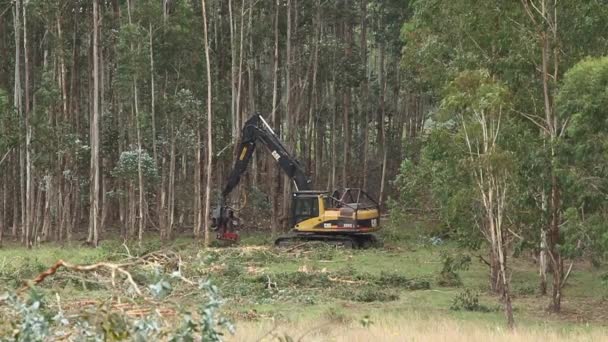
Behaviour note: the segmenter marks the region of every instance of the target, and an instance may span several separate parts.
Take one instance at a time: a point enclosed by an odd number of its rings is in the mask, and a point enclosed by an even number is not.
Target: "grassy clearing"
[[[234,336],[228,340],[249,341],[272,340],[273,338],[289,336],[297,340],[302,337],[307,341],[447,341],[477,341],[481,342],[492,341],[601,341],[606,339],[606,332],[601,329],[593,328],[565,331],[560,332],[552,328],[519,328],[513,332],[505,331],[503,325],[495,325],[476,322],[465,322],[442,318],[431,320],[427,317],[401,316],[368,321],[358,322],[331,321],[330,325],[321,325],[314,321],[309,321],[286,324],[278,327],[269,322],[263,323],[242,323]]]
[[[210,278],[221,290],[226,302],[223,311],[238,324],[237,340],[261,336],[277,324],[273,333],[292,332],[292,338],[314,329],[304,340],[403,340],[404,336],[416,340],[487,340],[487,338],[537,340],[542,336],[557,340],[591,340],[606,336],[605,323],[608,319],[608,307],[605,303],[607,291],[599,278],[607,269],[594,269],[584,264],[576,264],[565,291],[564,314],[548,314],[545,309],[550,299],[536,295],[536,265],[526,257],[510,258],[512,267],[515,316],[519,329],[514,335],[505,335],[503,315],[497,298],[487,294],[487,267],[473,255],[469,269],[459,273],[463,284],[458,287],[443,287],[438,285],[438,277],[442,268],[441,254],[459,255],[464,252],[449,243],[433,245],[426,239],[390,233],[392,238],[382,249],[360,250],[346,250],[320,246],[284,251],[263,245],[267,237],[257,235],[247,236],[240,247],[202,249],[199,244],[187,239],[179,239],[164,247],[153,239],[141,246],[134,244],[127,247],[115,242],[106,242],[98,249],[77,246],[65,247],[50,245],[31,250],[10,246],[0,249],[0,290],[15,290],[59,259],[75,263],[87,264],[103,261],[119,262],[130,256],[140,256],[157,250],[178,252],[181,261],[131,270],[136,282],[144,289],[179,269],[184,277],[193,280]],[[86,300],[106,300],[130,301],[136,306],[139,300],[126,295],[126,284],[119,283],[113,288],[107,276],[60,271],[40,284],[39,289],[52,299],[58,293],[66,310],[78,311]],[[171,279],[171,290],[167,298],[156,305],[168,307],[173,312],[181,312],[204,300],[197,289]],[[450,309],[454,300],[465,288],[476,294],[484,312],[455,311]],[[331,322],[331,328],[323,327],[326,322]]]

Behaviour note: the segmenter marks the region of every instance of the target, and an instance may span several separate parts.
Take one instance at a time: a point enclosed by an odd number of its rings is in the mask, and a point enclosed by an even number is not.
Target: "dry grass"
[[[564,332],[560,333],[549,327],[519,328],[512,332],[506,331],[504,326],[483,325],[446,319],[440,319],[432,321],[420,319],[404,318],[390,318],[375,322],[365,327],[359,322],[325,324],[321,321],[311,321],[296,323],[275,325],[271,322],[245,322],[238,324],[236,334],[227,340],[232,341],[278,341],[288,335],[295,341],[342,341],[346,342],[367,341],[438,341],[455,342],[464,341],[468,342],[505,341],[580,341],[608,341],[608,330],[601,328]]]

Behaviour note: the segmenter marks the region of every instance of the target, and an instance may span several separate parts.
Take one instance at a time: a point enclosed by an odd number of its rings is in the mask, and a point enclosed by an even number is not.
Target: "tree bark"
[[[98,35],[99,31],[99,4],[98,0],[94,0],[93,5],[93,113],[90,126],[90,142],[91,146],[90,177],[91,186],[90,197],[90,210],[89,235],[88,242],[97,248],[98,242],[99,206],[99,186],[100,178],[99,155],[99,144],[100,140],[99,133],[99,123],[100,119],[99,110],[99,39]]]
[[[28,248],[32,248],[33,236],[31,237],[34,211],[34,193],[32,155],[32,148],[31,144],[32,138],[32,131],[30,113],[30,73],[27,22],[27,8],[26,3],[23,3],[22,13],[23,17],[23,41],[24,63],[24,85],[25,101],[24,120],[26,136],[25,139],[25,168],[26,172],[25,187],[25,242]]]
[[[288,143],[288,148],[292,148],[295,146],[291,143],[295,141],[295,132],[292,131],[292,119],[293,114],[291,111],[292,93],[291,89],[292,49],[291,39],[292,33],[292,0],[287,0],[287,18],[286,49],[285,82],[286,91],[285,100],[285,109],[283,137]],[[290,198],[291,200],[290,191],[291,187],[290,180],[286,175],[283,175],[283,205],[282,209],[284,218],[289,217]]]
[[[364,136],[363,153],[362,185],[365,190],[368,184],[368,179],[369,159],[369,131],[368,127],[370,120],[370,114],[368,105],[369,91],[369,79],[367,69],[367,16],[367,0],[361,0],[361,57],[365,75],[362,85],[361,104],[362,116],[365,120],[362,127]]]
[[[212,129],[213,125],[212,104],[212,85],[211,68],[208,35],[208,31],[206,7],[205,0],[201,0],[202,2],[203,17],[204,23],[204,43],[206,62],[207,86],[207,163],[206,167],[207,173],[205,197],[205,203],[204,216],[205,220],[204,237],[205,248],[209,245],[210,241],[209,232],[209,220],[208,220],[210,209],[211,185],[212,181],[213,153],[213,142]]]
[[[279,21],[280,5],[279,0],[276,0],[275,6],[274,25],[274,35],[273,76],[273,88],[271,122],[280,134],[280,129],[279,118],[277,113],[278,107],[278,93],[279,71]],[[274,238],[279,228],[279,208],[280,176],[278,167],[274,159],[269,155],[267,159],[268,167],[268,177],[270,189],[272,205],[271,212],[271,234]]]

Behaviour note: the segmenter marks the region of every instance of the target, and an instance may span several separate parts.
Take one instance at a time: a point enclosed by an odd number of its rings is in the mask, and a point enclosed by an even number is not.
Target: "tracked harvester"
[[[363,190],[355,188],[338,189],[332,192],[311,190],[312,183],[301,164],[290,154],[276,134],[260,114],[254,114],[245,123],[239,145],[237,159],[221,194],[221,202],[212,212],[212,226],[217,232],[217,238],[221,240],[238,241],[238,228],[241,221],[236,217],[234,208],[227,205],[227,198],[238,184],[247,167],[258,144],[265,146],[282,170],[293,182],[295,190],[292,194],[292,199],[290,223],[291,232],[276,239],[275,244],[280,247],[298,242],[317,241],[353,248],[366,248],[376,244],[376,238],[372,233],[379,230],[380,210],[378,203]]]

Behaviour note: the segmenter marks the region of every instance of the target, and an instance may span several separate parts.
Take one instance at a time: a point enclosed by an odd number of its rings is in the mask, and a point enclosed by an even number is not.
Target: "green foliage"
[[[438,280],[438,284],[441,286],[458,286],[462,285],[462,281],[458,272],[468,270],[471,263],[471,259],[469,255],[465,255],[461,254],[453,256],[445,252],[441,252],[441,258],[442,268],[439,275]]]
[[[44,302],[41,297],[36,291],[31,292],[27,301],[22,301],[14,294],[9,294],[4,297],[17,318],[12,320],[13,331],[11,336],[0,336],[4,341],[4,338],[9,341],[31,341],[38,342],[46,341],[50,335],[50,327],[52,320],[51,316],[44,312]]]
[[[6,301],[10,309],[11,323],[13,328],[10,332],[0,331],[0,340],[5,341],[47,341],[53,336],[57,337],[68,336],[74,333],[76,340],[99,341],[147,341],[151,340],[194,341],[198,340],[219,342],[223,340],[224,332],[235,333],[235,326],[219,312],[224,302],[217,288],[208,281],[200,281],[199,290],[206,294],[206,298],[198,307],[195,314],[185,312],[177,326],[163,327],[159,317],[151,316],[134,320],[123,314],[110,311],[102,306],[93,312],[82,312],[76,317],[66,318],[61,310],[54,313],[47,309],[42,296],[36,292],[31,292],[28,300],[24,301],[14,294],[8,294],[1,298]],[[70,327],[74,327],[76,331],[66,332]],[[156,284],[149,287],[154,291]]]
[[[605,229],[605,223],[608,213],[606,202],[608,187],[608,165],[605,161],[608,154],[608,127],[605,118],[608,101],[608,57],[584,59],[566,72],[556,100],[558,113],[564,121],[569,123],[563,143],[558,146],[560,153],[562,170],[560,174],[565,186],[565,204],[569,207],[564,214],[563,239],[560,243],[560,250],[569,257],[586,256],[595,264],[599,263],[606,254],[608,246],[608,234]]]
[[[595,212],[589,213],[584,217],[581,212],[575,208],[568,208],[564,214],[565,223],[562,228],[564,236],[560,249],[564,256],[571,258],[579,257],[583,256],[589,259],[594,265],[598,266],[605,256],[608,255],[608,232],[605,225],[608,218],[605,212]]]
[[[450,309],[456,311],[465,310],[463,311],[486,312],[492,311],[487,306],[480,304],[479,299],[479,294],[468,288],[454,297],[450,306]]]
[[[258,213],[262,215],[266,215],[270,213],[271,208],[271,204],[270,200],[266,194],[262,192],[260,188],[256,187],[252,187],[248,192],[247,199],[248,197],[248,201],[251,205]]]
[[[138,179],[139,163],[141,163],[141,167],[144,179],[151,184],[159,180],[159,173],[153,158],[145,150],[130,150],[122,153],[118,162],[112,173],[114,177],[135,182]]]
[[[221,341],[224,334],[221,329],[225,329],[231,333],[234,333],[235,329],[231,322],[226,318],[220,315],[218,311],[223,302],[218,289],[208,281],[199,283],[200,290],[205,290],[208,296],[208,301],[200,305],[197,311],[198,317],[196,318],[190,313],[186,312],[183,316],[181,324],[173,335],[168,340],[173,342],[184,341],[192,341],[196,340],[198,335],[204,341],[208,341],[217,342]]]
[[[474,187],[469,169],[460,161],[467,157],[461,145],[455,143],[458,138],[452,125],[439,125],[432,127],[420,138],[423,146],[418,160],[407,159],[402,162],[400,171],[393,183],[398,190],[399,196],[392,202],[391,211],[402,216],[406,213],[431,215],[437,217],[444,227],[443,231],[428,231],[420,233],[427,235],[432,233],[437,235],[450,234],[463,244],[475,248],[479,245],[481,238],[477,225],[479,214],[475,197]]]

